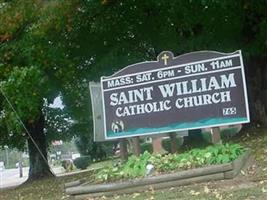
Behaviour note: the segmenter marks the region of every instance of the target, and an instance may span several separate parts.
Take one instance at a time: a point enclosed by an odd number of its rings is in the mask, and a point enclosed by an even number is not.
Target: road
[[[23,170],[23,176],[21,179],[19,176],[19,170],[18,168],[14,169],[10,169],[0,170],[0,189],[6,188],[9,187],[13,187],[19,185],[27,180],[28,176],[29,167],[24,167]],[[58,174],[62,174],[64,171],[65,170],[61,167],[57,167],[52,169],[54,173],[58,175]]]
[[[0,188],[12,187],[20,184],[27,180],[28,176],[28,173],[29,169],[30,168],[26,167],[24,168],[23,169],[23,176],[21,179],[19,176],[19,170],[18,168],[14,169],[9,169],[1,170],[0,173]]]

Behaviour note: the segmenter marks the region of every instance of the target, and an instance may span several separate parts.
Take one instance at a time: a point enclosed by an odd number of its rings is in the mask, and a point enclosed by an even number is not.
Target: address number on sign
[[[236,107],[231,107],[227,108],[223,108],[223,114],[224,116],[231,115],[235,115],[236,113]]]

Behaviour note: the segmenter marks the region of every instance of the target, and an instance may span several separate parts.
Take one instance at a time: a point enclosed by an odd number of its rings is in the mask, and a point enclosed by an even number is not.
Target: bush
[[[104,160],[109,156],[113,156],[113,153],[112,148],[114,143],[113,141],[105,142],[94,142],[92,137],[88,135],[84,136],[85,135],[80,136],[75,139],[75,143],[78,150],[81,155],[91,155],[91,160],[95,161],[99,161]]]
[[[91,161],[91,157],[89,156],[84,156],[77,158],[74,160],[74,166],[75,164],[76,168],[81,169],[83,169],[81,170],[85,169],[90,165]]]
[[[153,153],[153,151],[152,144],[150,143],[143,143],[139,146],[141,146],[141,152],[145,152],[146,151],[152,153]]]
[[[174,171],[183,170],[206,166],[219,164],[228,163],[234,160],[243,153],[246,149],[238,144],[225,144],[223,145],[214,145],[207,147],[203,149],[196,148],[184,153],[180,154],[155,155],[150,153],[146,151],[138,157],[134,156],[129,157],[128,161],[118,166],[114,167],[109,166],[101,170],[95,174],[95,179],[100,182],[117,180],[129,178],[144,177],[146,173],[146,165],[151,164],[155,167],[155,171],[158,173]]]
[[[162,142],[162,145],[165,150],[169,152],[171,152],[171,139],[169,138],[168,139],[164,139]],[[183,143],[183,138],[180,137],[176,137],[176,145],[178,148],[182,148],[181,147]]]
[[[153,153],[153,150],[152,143],[141,143],[141,152],[145,152],[146,151],[150,153]],[[166,139],[163,139],[162,141],[162,145],[165,150],[169,152],[171,151],[170,146],[171,146],[171,142],[170,138]],[[177,147],[180,148],[182,146],[183,142],[183,138],[179,137],[177,137],[176,140]]]

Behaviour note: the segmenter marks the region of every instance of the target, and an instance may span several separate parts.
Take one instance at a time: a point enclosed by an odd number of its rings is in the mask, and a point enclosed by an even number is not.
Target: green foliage
[[[162,142],[162,145],[165,150],[169,152],[171,152],[171,140],[172,139],[168,138],[166,140],[165,138]],[[183,144],[183,138],[181,137],[176,137],[176,144],[178,148],[182,146]]]
[[[151,156],[151,154],[147,152],[144,152],[143,154],[138,157],[133,155],[128,160],[123,166],[122,172],[123,171],[125,176],[128,177],[137,177],[144,176],[146,171],[146,166],[148,163]]]
[[[153,144],[149,143],[143,142],[145,143],[141,143],[140,147],[141,145],[141,152],[145,152],[146,151],[152,153],[153,151],[152,145]]]
[[[179,154],[170,154],[164,155],[156,154],[156,155],[145,152],[139,157],[133,156],[130,157],[127,162],[115,167],[107,167],[99,171],[96,175],[96,180],[101,181],[105,181],[116,180],[125,178],[129,178],[144,177],[146,172],[146,165],[150,164],[154,165],[156,171],[160,173],[161,172],[166,172],[178,170],[182,170],[211,165],[227,163],[232,161],[242,154],[245,150],[241,145],[237,144],[227,144],[223,145],[218,145],[210,146],[204,149],[193,149],[185,153]]]
[[[46,83],[45,77],[39,68],[34,66],[20,68],[14,67],[8,78],[4,81],[0,82],[0,86],[2,90],[12,104],[22,121],[26,123],[31,123],[40,116],[43,104],[43,94],[47,86]],[[18,121],[17,116],[11,108],[7,101],[3,101],[2,106],[4,111],[4,115],[0,116],[0,124],[5,125],[5,129],[3,129],[7,131],[0,130],[1,136],[10,137],[10,140],[6,141],[4,139],[5,145],[9,145],[9,147],[16,147],[22,149],[24,146],[24,140],[21,141],[20,134],[24,132],[21,125]],[[0,145],[2,141],[4,140],[0,140]]]
[[[230,162],[234,160],[240,155],[244,152],[245,149],[241,146],[237,144],[226,144],[224,145],[218,145],[210,146],[204,149],[193,149],[188,152],[181,154],[166,155],[166,156],[160,158],[159,160],[157,156],[151,158],[151,162],[155,165],[156,169],[160,171],[166,171],[178,169],[187,169],[196,167],[209,165],[216,164],[221,164]]]
[[[233,1],[229,0],[221,1],[206,0],[196,1],[189,0],[181,1],[167,1],[163,0],[151,1],[140,1],[122,0],[89,1],[77,0],[67,1],[11,0],[13,1],[0,1],[0,86],[4,88],[22,117],[24,123],[37,121],[38,116],[43,114],[44,107],[53,101],[56,96],[61,95],[65,106],[61,119],[68,115],[77,123],[71,128],[48,127],[56,123],[66,125],[66,121],[51,116],[56,112],[47,112],[50,122],[46,124],[48,142],[61,137],[70,138],[74,135],[85,135],[93,132],[91,109],[88,102],[89,96],[88,81],[99,81],[100,76],[109,75],[130,64],[147,60],[155,60],[158,54],[163,50],[172,50],[176,56],[188,52],[205,49],[229,52],[242,48],[246,61],[252,56],[263,56],[267,49],[266,19],[267,5],[265,0],[251,1]],[[2,95],[0,95],[0,145],[7,144],[11,147],[24,147],[26,139],[25,134],[19,126],[13,113],[7,105]],[[94,146],[91,133],[91,138],[87,140],[89,146]],[[43,101],[48,100],[46,105]]]
[[[236,127],[228,127],[230,128],[221,129],[220,132],[221,137],[223,141],[227,141],[231,140],[234,136],[238,134],[238,131],[241,131]],[[212,140],[210,132],[206,131],[203,131],[201,134],[203,138],[206,143],[211,143],[211,138]]]
[[[228,129],[224,129],[220,131],[221,133],[221,137],[226,140],[228,139],[228,140],[235,136],[236,135],[237,135],[240,130],[236,127],[231,128],[229,127]]]
[[[80,135],[79,137],[75,138],[75,143],[80,154],[83,155],[90,155],[93,161],[98,161],[103,160],[110,156],[113,156],[113,150],[112,152],[113,142],[99,142],[97,143],[93,141],[93,139],[92,135],[88,134],[86,135]]]
[[[22,162],[23,167],[27,167],[29,166],[29,162],[28,158],[22,156],[22,153],[24,152],[20,152],[14,149],[13,150],[9,149],[0,149],[0,161],[4,161],[6,170],[7,169],[12,168],[17,168],[16,164],[21,160]]]
[[[81,170],[85,169],[90,165],[91,161],[91,157],[89,156],[82,156],[78,158],[77,158],[73,161],[74,165],[79,169],[83,169]]]
[[[113,167],[109,166],[105,168],[100,170],[96,175],[96,180],[101,181],[106,181],[119,179],[124,178],[130,178],[141,177],[145,175],[146,171],[146,166],[151,156],[151,154],[146,151],[138,157],[134,155],[130,156],[128,160],[128,161],[121,165],[120,165]]]
[[[67,58],[69,53],[64,43],[66,38],[61,35],[71,31],[69,27],[71,23],[70,16],[74,12],[73,8],[77,1],[69,1],[65,3],[54,1],[45,2],[38,0],[30,0],[28,1],[18,0],[12,1],[0,1],[0,22],[2,25],[0,29],[0,87],[3,90],[26,127],[30,124],[35,124],[40,116],[45,115],[45,127],[39,128],[45,132],[46,140],[40,141],[45,146],[55,139],[69,140],[76,134],[80,132],[71,132],[70,113],[65,109],[61,111],[58,109],[47,108],[53,99],[60,94],[67,81],[72,81],[74,69],[70,69],[74,64]],[[0,92],[0,146],[8,145],[9,148],[18,148],[22,150],[26,147],[27,136],[22,126],[18,121],[16,115]]]
[[[97,174],[95,176],[96,181],[99,182],[104,182],[113,180],[117,180],[122,178],[124,177],[124,173],[121,169],[121,168],[117,166],[113,167],[109,166],[107,167],[106,167],[97,172]]]
[[[43,102],[42,97],[43,92],[46,88],[45,82],[46,82],[44,74],[37,68],[39,67],[30,66],[32,67],[27,67],[21,68],[15,67],[7,80],[2,82],[1,86],[4,92],[10,99],[10,100],[16,108],[16,110],[21,118],[25,121],[29,120],[33,120],[39,116],[40,112],[40,107],[42,107],[41,103]],[[9,105],[5,105],[5,109],[8,113],[12,112]]]

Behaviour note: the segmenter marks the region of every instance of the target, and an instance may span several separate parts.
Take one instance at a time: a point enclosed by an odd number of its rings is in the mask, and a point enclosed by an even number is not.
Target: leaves
[[[30,123],[39,117],[42,109],[43,103],[43,97],[47,87],[44,76],[39,68],[35,66],[31,66],[27,67],[15,67],[8,77],[5,81],[0,82],[2,91],[5,96],[5,101],[2,102],[2,112],[5,113],[0,119],[0,124],[5,127],[7,131],[0,130],[1,135],[4,140],[0,140],[0,144],[4,142],[12,147],[14,146],[20,148],[24,145],[24,140],[19,139],[24,137],[25,133],[22,126],[18,120],[18,115],[24,123]],[[9,144],[5,139],[9,139]],[[14,112],[13,108],[15,109],[16,113]],[[3,137],[5,135],[8,137]]]
[[[100,181],[110,181],[127,178],[144,177],[146,173],[146,167],[148,164],[152,164],[157,172],[168,172],[176,170],[189,169],[197,167],[200,167],[212,164],[221,164],[230,162],[234,160],[246,150],[243,147],[237,144],[227,144],[223,145],[218,145],[210,146],[204,149],[193,149],[188,152],[181,154],[154,155],[147,152],[147,151],[143,153],[140,157],[133,156],[129,157],[128,161],[122,164],[117,167],[107,167],[99,171],[96,176],[96,179]],[[207,192],[209,188],[205,188]]]
[[[204,186],[204,193],[209,194],[210,193],[210,189],[206,186]]]
[[[110,75],[116,71],[130,64],[147,60],[155,60],[158,53],[163,50],[172,50],[176,56],[182,53],[206,49],[229,52],[238,49],[244,50],[246,59],[251,55],[261,55],[265,53],[267,48],[266,41],[266,19],[267,7],[265,1],[250,2],[246,1],[236,2],[228,1],[166,1],[162,0],[152,1],[86,1],[76,0],[68,1],[14,0],[12,1],[1,1],[0,6],[0,83],[5,85],[5,89],[22,116],[24,122],[33,121],[40,115],[44,105],[44,98],[50,103],[57,95],[61,95],[65,108],[64,112],[61,116],[69,116],[78,123],[70,129],[63,129],[58,133],[57,128],[53,129],[54,134],[48,136],[62,137],[74,135],[88,135],[88,148],[92,149],[94,145],[92,141],[92,113],[88,103],[89,98],[88,81],[99,81],[101,76]],[[17,141],[23,142],[24,138],[23,133],[15,134],[20,132],[18,123],[14,119],[14,115],[4,102],[4,98],[0,95],[0,108],[1,112],[0,121],[1,143],[12,142],[16,147]],[[206,162],[211,164],[216,162],[214,157],[209,158],[209,153],[201,158],[196,150],[188,159],[173,158],[169,160],[182,160],[179,164],[179,168],[189,168]],[[237,156],[233,149],[230,157],[219,156],[220,162],[227,162]],[[171,170],[177,167],[166,158],[164,168]],[[56,121],[51,119],[50,124],[65,124],[64,120]],[[222,154],[216,149],[212,149],[212,155]],[[12,139],[16,136],[16,141]],[[192,160],[193,155],[196,159]],[[64,135],[65,131],[69,133]]]

